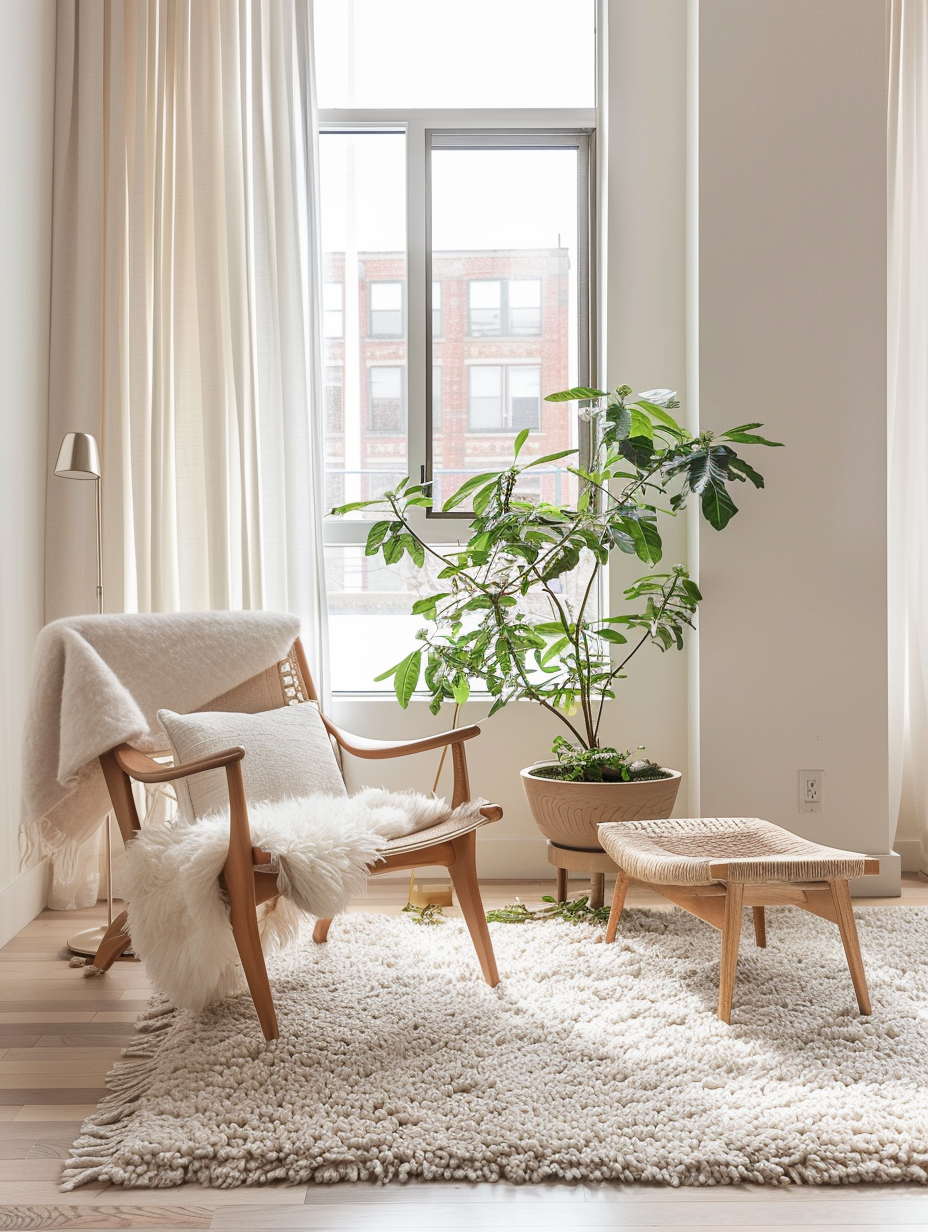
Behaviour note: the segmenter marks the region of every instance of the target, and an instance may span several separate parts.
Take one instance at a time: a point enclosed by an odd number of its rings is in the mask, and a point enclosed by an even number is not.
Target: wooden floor
[[[66,937],[102,915],[96,910],[63,914],[46,911],[0,951],[3,1008],[0,1012],[0,1228],[53,1228],[372,1229],[489,1229],[620,1228],[796,1230],[830,1228],[865,1230],[928,1227],[928,1188],[902,1186],[773,1190],[750,1186],[696,1190],[633,1186],[411,1184],[386,1186],[352,1185],[213,1190],[194,1186],[154,1191],[127,1191],[98,1184],[64,1195],[58,1190],[58,1173],[83,1119],[104,1095],[104,1076],[133,1035],[132,1024],[151,991],[141,964],[122,961],[105,978],[86,980],[67,966]],[[539,882],[489,883],[483,885],[486,907],[502,905],[518,897],[531,905],[554,886]],[[368,897],[354,909],[396,912],[405,900],[405,883],[374,879]],[[901,899],[855,901],[857,909],[872,904],[928,906],[928,882],[906,877]],[[630,892],[629,905],[663,905],[654,895],[642,890]],[[585,887],[572,883],[572,895]]]

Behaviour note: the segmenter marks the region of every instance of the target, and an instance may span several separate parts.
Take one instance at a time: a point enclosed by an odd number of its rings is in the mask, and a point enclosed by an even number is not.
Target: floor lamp
[[[101,470],[97,443],[93,435],[85,433],[68,433],[62,441],[54,471],[55,475],[66,479],[92,480],[95,485],[96,560],[97,566],[96,604],[97,615],[103,613]],[[69,949],[81,955],[94,956],[113,918],[111,823],[111,818],[108,812],[105,822],[106,889],[107,905],[107,925],[83,930],[70,937],[67,943]]]

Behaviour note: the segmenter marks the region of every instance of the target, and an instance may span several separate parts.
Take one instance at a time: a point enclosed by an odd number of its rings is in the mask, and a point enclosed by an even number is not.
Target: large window
[[[523,459],[577,446],[577,418],[562,404],[544,403],[544,393],[593,379],[590,309],[592,140],[595,75],[594,0],[378,0],[314,0],[314,22],[320,133],[328,492],[336,503],[372,498],[408,475],[431,482],[435,509],[416,512],[421,532],[435,545],[457,542],[462,514],[442,515],[440,505],[468,476],[507,463],[516,432],[529,428]],[[408,651],[419,620],[407,613],[426,580],[405,565],[388,567],[363,554],[367,528],[381,514],[361,512],[325,524],[334,689],[390,689],[372,679]],[[539,467],[521,493],[529,498],[568,499],[575,491],[565,463]],[[452,57],[434,54],[443,45],[456,48]]]

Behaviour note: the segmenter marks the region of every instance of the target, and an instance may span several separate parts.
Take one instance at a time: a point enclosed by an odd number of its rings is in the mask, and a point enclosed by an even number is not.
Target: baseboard
[[[920,872],[922,861],[922,845],[920,839],[901,839],[897,838],[894,843],[894,848],[898,853],[901,859],[902,872]]]
[[[23,873],[0,891],[0,946],[4,945],[37,916],[45,906],[47,894],[48,862],[43,860]]]

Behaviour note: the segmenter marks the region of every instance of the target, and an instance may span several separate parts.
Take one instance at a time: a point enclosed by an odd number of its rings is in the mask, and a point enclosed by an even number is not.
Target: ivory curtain
[[[311,76],[311,0],[59,0],[55,127],[49,469],[65,431],[91,431],[102,445],[105,611],[150,612],[221,609],[281,610],[297,613],[314,669],[324,681],[325,637],[322,544],[322,435],[314,94]],[[48,487],[46,619],[93,610],[94,533],[91,486],[50,478]],[[96,900],[95,862],[90,858],[78,875],[55,883],[52,906],[80,906]]]
[[[891,817],[899,817],[901,837],[920,836],[923,869],[928,869],[928,0],[889,0],[888,213],[889,295],[888,299],[889,565]]]

